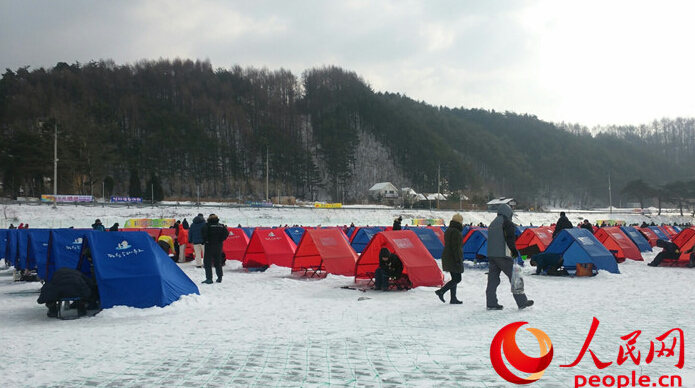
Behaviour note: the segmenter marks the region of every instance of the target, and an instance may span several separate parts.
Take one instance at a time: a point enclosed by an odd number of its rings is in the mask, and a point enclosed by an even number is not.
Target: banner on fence
[[[89,195],[51,195],[45,194],[41,196],[41,202],[51,203],[56,202],[64,203],[67,202],[93,202],[93,196]]]
[[[171,227],[175,223],[175,219],[171,218],[157,219],[151,219],[144,218],[140,219],[127,219],[124,228],[167,228]]]
[[[411,224],[411,225],[416,226],[444,226],[445,224],[443,219],[439,218],[433,219],[417,218],[413,218]]]
[[[331,208],[329,209],[336,208],[342,208],[342,203],[318,203],[318,202],[314,204],[315,208]]]
[[[115,203],[142,203],[142,198],[138,197],[127,197],[117,196],[113,196],[110,198],[110,202]]]

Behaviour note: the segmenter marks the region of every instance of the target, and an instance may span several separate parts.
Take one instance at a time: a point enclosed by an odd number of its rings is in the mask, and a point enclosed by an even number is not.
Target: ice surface
[[[441,304],[430,287],[401,292],[360,291],[340,288],[354,285],[352,278],[329,275],[326,279],[308,280],[291,277],[287,268],[272,267],[264,273],[245,273],[238,262],[228,262],[222,284],[199,285],[201,296],[187,296],[165,308],[135,309],[120,306],[100,312],[96,317],[67,321],[46,318],[46,307],[36,304],[39,283],[13,283],[10,270],[0,271],[0,358],[2,386],[197,387],[240,386],[307,386],[508,387],[490,366],[489,343],[502,326],[522,320],[550,335],[555,353],[552,364],[534,387],[572,387],[575,374],[624,374],[681,374],[684,387],[695,387],[695,346],[688,342],[695,330],[695,270],[684,268],[652,268],[645,265],[657,252],[644,254],[646,262],[629,261],[620,264],[620,276],[602,272],[594,278],[555,278],[531,276],[526,267],[525,283],[528,296],[536,301],[536,305],[524,311],[515,310],[507,279],[503,280],[497,294],[505,310],[491,313],[485,310],[486,269],[467,267],[457,294],[463,305]],[[224,222],[234,225],[319,224],[390,224],[396,214],[409,214],[431,218],[429,211],[363,210],[233,209],[201,208],[200,212],[221,214]],[[14,206],[9,209],[31,226],[87,226],[100,217],[105,225],[131,217],[168,216],[191,219],[199,210],[179,207],[175,211],[62,206],[55,211],[46,206]],[[658,358],[648,365],[644,363],[650,340],[676,326],[685,330],[685,368],[675,369],[675,358]],[[601,322],[590,348],[602,361],[613,361],[613,365],[599,372],[588,354],[576,368],[559,368],[575,359],[588,332],[593,316]],[[629,361],[621,366],[615,365],[622,336],[642,329],[636,347],[643,353],[640,367]],[[522,213],[519,217],[523,223],[546,224],[556,220],[557,214]],[[517,336],[520,348],[532,357],[539,347],[523,329]],[[204,279],[203,271],[190,263],[179,264],[197,284]],[[491,213],[464,213],[464,222],[490,222]],[[453,212],[434,213],[448,220]],[[591,214],[591,220],[609,217]],[[614,219],[634,220],[614,215]]]

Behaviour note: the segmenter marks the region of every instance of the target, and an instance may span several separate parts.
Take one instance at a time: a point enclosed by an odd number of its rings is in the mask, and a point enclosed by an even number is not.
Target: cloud
[[[235,65],[289,69],[298,75],[308,68],[333,64],[359,73],[377,90],[399,92],[435,105],[478,107],[535,114],[546,120],[589,123],[638,123],[664,116],[691,115],[689,95],[695,84],[691,70],[695,57],[689,48],[695,28],[689,21],[695,6],[687,2],[594,1],[574,2],[539,0],[527,2],[493,1],[478,2],[393,0],[389,1],[348,0],[336,2],[316,1],[134,1],[103,2],[85,1],[57,2],[49,1],[0,2],[0,67],[5,68],[53,66],[61,60],[69,63],[111,58],[117,63],[133,63],[142,59],[172,58],[209,59],[216,68]]]

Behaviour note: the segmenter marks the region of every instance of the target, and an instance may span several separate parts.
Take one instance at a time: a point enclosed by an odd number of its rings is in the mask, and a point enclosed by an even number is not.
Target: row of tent
[[[62,267],[77,268],[96,278],[103,308],[121,305],[137,307],[161,306],[169,304],[183,295],[199,292],[194,284],[154,241],[165,231],[139,231],[100,232],[89,230],[61,229],[0,230],[0,248],[9,264],[19,270],[36,269],[40,279],[50,281],[55,270]],[[378,266],[378,253],[384,246],[399,256],[412,287],[425,286],[440,286],[443,282],[443,275],[434,258],[413,230],[379,232],[372,238],[359,256],[351,246],[345,232],[338,227],[316,229],[312,228],[305,229],[298,246],[282,228],[273,229],[255,228],[250,237],[242,228],[230,228],[230,234],[223,246],[227,258],[242,261],[244,267],[251,269],[274,265],[291,268],[293,273],[298,273],[322,276],[327,273],[354,277],[358,280],[370,280]],[[92,258],[93,276],[86,260],[87,255]]]
[[[156,306],[163,307],[177,300],[183,295],[200,293],[198,288],[155,242],[146,232],[105,232],[75,229],[14,229],[0,231],[0,256],[18,270],[35,269],[39,278],[49,282],[57,269],[66,267],[80,270],[88,276],[95,278],[99,290],[101,305],[104,309],[120,305],[142,308]]]
[[[618,226],[598,228],[593,235],[590,231],[580,228],[566,229],[562,231],[553,239],[553,227],[526,228],[517,238],[516,244],[521,253],[525,255],[531,255],[541,252],[557,253],[563,255],[565,266],[574,267],[578,263],[592,262],[596,268],[618,273],[616,262],[622,262],[627,259],[643,261],[642,252],[652,251],[652,247],[656,246],[657,239],[672,240],[679,248],[684,253],[695,245],[695,229],[691,228],[681,230],[671,226],[661,227],[656,226],[644,227]],[[487,235],[485,230],[477,229],[464,238],[464,258],[470,259],[477,258],[484,258],[486,254]],[[681,253],[679,260],[673,261],[664,260],[661,265],[678,266],[686,266],[689,261],[689,254]]]
[[[0,231],[0,253],[17,269],[36,269],[40,278],[49,281],[57,268],[63,267],[78,268],[90,275],[90,268],[85,258],[90,255],[104,308],[122,305],[137,307],[164,306],[187,294],[198,293],[197,287],[154,241],[163,233],[170,233],[167,229],[142,231],[101,232],[71,229],[15,229]],[[371,279],[378,265],[378,255],[381,248],[386,247],[400,257],[412,286],[440,286],[443,281],[443,275],[426,243],[442,243],[434,228],[416,228],[394,231],[383,228],[356,228],[348,233],[339,227],[321,228],[274,228],[229,228],[230,234],[223,246],[226,258],[241,261],[245,268],[253,269],[275,265],[291,268],[292,272],[311,276],[328,273],[346,276],[354,276],[356,280]],[[518,230],[517,248],[523,253],[530,254],[545,251],[564,255],[566,268],[591,262],[596,268],[618,273],[616,259],[642,260],[640,252],[651,250],[651,239],[645,238],[648,232],[632,227],[603,227],[594,234],[579,228],[565,229],[553,240],[551,227],[531,227]],[[487,247],[487,229],[467,227],[464,231],[463,258],[471,260],[485,259]],[[688,228],[678,233],[672,240],[684,251],[695,245],[695,228]],[[365,244],[358,256],[356,248],[357,244]],[[296,244],[292,236],[300,238]],[[418,233],[428,236],[424,240]],[[679,260],[687,263],[687,258]]]

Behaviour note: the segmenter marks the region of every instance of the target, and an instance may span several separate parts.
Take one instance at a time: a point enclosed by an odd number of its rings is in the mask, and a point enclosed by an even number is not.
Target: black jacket
[[[583,223],[579,226],[582,228],[586,229],[592,233],[592,234],[594,233],[593,226],[591,224]]]
[[[79,297],[85,300],[92,298],[92,287],[94,284],[94,280],[89,278],[79,271],[71,268],[59,268],[54,274],[52,280],[42,286],[40,295],[37,301],[39,304],[56,302],[63,298],[70,298]]]
[[[206,223],[202,229],[202,234],[204,241],[206,245],[217,245],[221,246],[224,241],[228,236],[229,232],[224,224],[216,223]]]
[[[452,220],[444,235],[444,249],[442,253],[442,270],[452,273],[463,273],[464,269],[462,259],[462,238],[463,240],[462,231],[463,227],[461,223]]]
[[[387,276],[397,278],[401,276],[403,271],[403,265],[400,259],[395,253],[391,253],[389,257],[387,273]]]
[[[402,230],[401,221],[399,219],[395,219],[393,223],[393,228],[391,228],[395,231],[396,230]]]
[[[573,226],[570,221],[566,216],[561,216],[558,220],[555,227],[553,234],[553,238],[558,234],[562,231],[560,230],[573,228]]]
[[[680,251],[678,246],[674,243],[660,239],[656,241],[656,246],[662,248],[663,257],[667,259],[678,259],[680,255]]]

